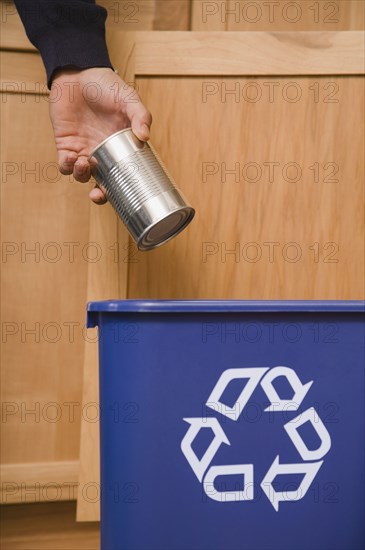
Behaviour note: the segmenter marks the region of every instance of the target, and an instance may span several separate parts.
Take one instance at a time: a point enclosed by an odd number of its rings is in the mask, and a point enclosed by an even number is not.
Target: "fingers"
[[[86,183],[90,179],[91,175],[90,164],[87,156],[79,156],[76,161],[73,168],[73,172],[74,178],[78,181],[82,183]]]
[[[75,180],[83,183],[88,182],[91,176],[91,172],[90,163],[87,156],[78,156],[76,152],[70,151],[72,152],[61,152],[59,155],[59,169],[62,175],[69,175],[73,174]]]
[[[62,175],[69,175],[73,173],[73,171],[74,165],[77,159],[77,154],[78,153],[70,151],[72,152],[63,152],[59,153],[59,169]]]
[[[107,201],[107,199],[101,189],[97,187],[96,187],[92,189],[89,194],[89,198],[95,203],[99,205],[105,204]]]
[[[87,156],[78,156],[76,152],[69,152],[65,153],[60,153],[59,158],[59,170],[64,175],[73,175],[76,180],[82,183],[89,181],[91,174],[91,164]],[[103,192],[99,187],[95,187],[90,191],[89,196],[93,202],[99,205],[105,204],[108,200]]]

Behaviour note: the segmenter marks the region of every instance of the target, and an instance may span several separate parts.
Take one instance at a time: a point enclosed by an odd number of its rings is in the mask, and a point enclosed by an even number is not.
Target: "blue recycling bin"
[[[88,303],[88,327],[99,326],[101,433],[101,537],[103,550],[359,550],[364,547],[364,301],[293,301],[271,302],[239,301],[159,301],[127,300]]]

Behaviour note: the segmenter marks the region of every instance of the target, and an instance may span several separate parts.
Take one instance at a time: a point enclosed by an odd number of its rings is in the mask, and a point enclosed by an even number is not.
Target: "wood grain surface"
[[[29,52],[25,53],[16,51],[0,51],[1,70],[0,75],[0,91],[8,94],[19,93],[23,96],[28,94],[43,95],[48,95],[49,92],[47,86],[45,70],[38,52]]]
[[[364,31],[344,31],[340,32],[330,31],[304,31],[299,33],[294,31],[272,32],[236,32],[232,31],[202,32],[167,31],[159,34],[147,32],[141,34],[136,42],[135,63],[135,73],[139,75],[252,75],[285,75],[364,74]]]
[[[129,264],[128,293],[129,298],[310,299],[360,299],[364,297],[363,243],[363,151],[364,81],[359,77],[283,78],[172,78],[137,78],[139,90],[158,123],[153,126],[151,141],[197,212],[196,217],[187,230],[168,244],[147,254],[138,253],[138,262]],[[246,100],[260,95],[261,99],[252,102]],[[270,102],[269,87],[275,91]],[[294,96],[287,96],[285,90],[293,92]]]
[[[1,196],[2,275],[1,279],[2,361],[2,382],[1,386],[3,406],[1,459],[4,464],[57,462],[78,460],[81,410],[82,367],[85,339],[84,332],[85,322],[86,282],[88,264],[99,250],[94,246],[89,247],[89,216],[88,191],[93,185],[77,183],[71,178],[59,175],[52,129],[48,114],[48,101],[37,95],[3,94],[1,105],[1,161],[2,173]]]
[[[321,0],[314,2],[306,0],[298,0],[291,2],[280,0],[273,2],[238,0],[228,0],[213,2],[207,2],[203,0],[192,0],[192,30],[209,31],[221,30],[248,31],[320,31],[364,30],[365,26],[365,17],[364,2],[357,0],[339,0],[333,1]]]
[[[2,507],[0,523],[1,527],[1,550],[98,550],[100,546],[99,523],[76,523],[75,518],[76,502],[45,502],[36,504],[21,504]]]
[[[9,464],[1,466],[1,477],[0,500],[1,504],[24,503],[34,503],[44,501],[57,502],[55,501],[75,500],[77,495],[78,476],[79,468],[79,461],[50,461],[45,463],[35,462],[29,463]]]
[[[119,263],[112,250],[123,249],[123,242],[127,242],[128,238],[125,228],[118,230],[120,222],[110,205],[102,207],[90,204],[90,219],[89,234],[90,242],[98,242],[103,250],[109,252],[98,262],[89,264],[87,275],[87,301],[107,299],[111,296],[117,296],[126,297],[127,264]],[[83,415],[81,421],[80,452],[80,465],[77,504],[77,519],[82,520],[92,520],[99,517],[99,500],[94,500],[87,497],[87,488],[91,483],[100,488],[99,431],[99,422],[89,421],[87,417]],[[89,329],[90,340],[85,342],[83,373],[83,410],[91,404],[97,404],[99,400],[98,391],[98,364],[97,329]]]

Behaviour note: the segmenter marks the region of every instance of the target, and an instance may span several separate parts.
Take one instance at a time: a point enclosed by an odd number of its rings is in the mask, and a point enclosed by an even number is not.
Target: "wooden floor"
[[[76,512],[76,502],[58,502],[56,503],[48,503],[28,504],[1,506],[0,510],[1,518],[1,535],[0,544],[1,550],[76,550],[80,549],[89,550],[99,550],[99,523],[79,523],[75,522]]]

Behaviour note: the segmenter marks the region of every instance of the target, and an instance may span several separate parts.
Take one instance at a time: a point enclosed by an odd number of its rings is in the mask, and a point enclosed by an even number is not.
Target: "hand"
[[[77,181],[86,182],[91,178],[90,164],[88,158],[93,148],[112,134],[129,126],[141,141],[148,141],[152,118],[151,114],[143,105],[136,91],[109,68],[93,68],[84,70],[69,69],[63,70],[56,75],[52,83],[50,98],[50,115],[54,131],[55,140],[58,153],[58,160],[61,173],[67,175],[72,174]],[[98,204],[104,204],[107,199],[99,187],[95,187],[89,194],[90,199]]]

